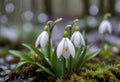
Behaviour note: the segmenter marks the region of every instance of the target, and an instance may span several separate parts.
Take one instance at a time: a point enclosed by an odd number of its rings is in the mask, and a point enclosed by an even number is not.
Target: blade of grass
[[[44,58],[44,54],[37,48],[36,48],[33,46],[29,44],[24,44],[26,43],[22,44],[22,45],[35,52],[39,57],[43,59]]]
[[[13,50],[8,51],[15,56],[22,58],[25,60],[29,61],[33,61],[33,59],[31,58],[26,54],[22,52]]]
[[[80,67],[88,61],[93,58],[100,53],[100,50],[97,50],[97,51],[85,56],[82,60],[81,66]]]
[[[35,64],[47,73],[51,75],[51,76],[55,76],[51,71],[42,65],[38,63]]]

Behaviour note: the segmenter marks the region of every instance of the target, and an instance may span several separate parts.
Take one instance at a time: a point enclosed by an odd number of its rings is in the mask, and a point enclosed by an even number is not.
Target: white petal
[[[63,55],[64,58],[67,59],[68,59],[70,55],[69,51],[66,52],[64,49],[62,56]]]
[[[62,54],[65,59],[68,59],[70,55],[69,49],[68,46],[67,38],[66,37],[63,45],[63,53]],[[67,49],[67,50],[66,51],[66,49]]]
[[[103,34],[104,33],[108,31],[110,34],[112,31],[112,27],[109,21],[105,20],[103,21],[102,22],[99,27],[99,33]]]
[[[80,34],[81,43],[84,47],[85,45],[85,41],[81,33]]]
[[[74,32],[71,37],[71,41],[73,42],[74,38],[76,33]]]
[[[81,41],[79,32],[76,32],[73,43],[74,43],[75,47],[81,46],[80,45],[80,39]]]
[[[106,21],[107,27],[107,29],[108,33],[112,33],[112,27],[109,21]]]
[[[106,22],[104,21],[102,21],[99,27],[99,33],[101,33],[101,34],[105,33],[106,29]]]
[[[71,41],[67,38],[67,40],[69,51],[72,57],[74,58],[75,54],[75,49]]]
[[[57,50],[57,56],[59,59],[63,51],[63,46],[65,38],[64,40],[64,37],[58,45]]]
[[[37,37],[35,44],[35,47],[38,47],[40,42],[41,34]]]
[[[110,27],[108,27],[108,31],[111,35],[112,31],[112,28]]]
[[[41,36],[40,43],[41,47],[45,47],[47,44],[49,37],[48,32],[44,31]]]

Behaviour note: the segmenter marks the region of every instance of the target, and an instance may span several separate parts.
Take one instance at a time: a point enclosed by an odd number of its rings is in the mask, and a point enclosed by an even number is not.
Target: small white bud
[[[99,28],[99,33],[102,34],[107,33],[105,32],[112,33],[112,27],[109,21],[107,20],[103,20],[100,25]]]
[[[35,45],[37,48],[40,44],[41,47],[45,47],[46,46],[49,39],[49,36],[47,31],[43,31],[38,37],[36,40]]]
[[[78,47],[82,45],[83,45],[84,47],[85,43],[84,39],[82,35],[79,31],[76,31],[72,34],[71,39],[71,40],[75,46],[76,47]]]

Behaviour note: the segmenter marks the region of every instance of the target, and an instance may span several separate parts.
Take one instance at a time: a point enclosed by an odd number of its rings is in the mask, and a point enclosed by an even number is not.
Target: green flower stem
[[[65,68],[67,69],[69,67],[68,64],[68,59],[65,59]]]
[[[72,34],[72,28],[69,28],[69,36],[73,35]],[[73,26],[72,25],[72,27],[73,27]]]
[[[65,73],[66,67],[66,60],[67,59],[63,58],[63,67],[64,71],[63,69],[64,73],[62,76],[65,77]]]
[[[108,20],[108,17],[111,17],[111,14],[110,13],[106,13],[104,16],[104,20]]]
[[[73,65],[72,67],[73,63],[73,59],[70,55],[69,67],[70,71],[70,76],[72,73]]]
[[[101,43],[102,41],[101,46],[101,50],[105,51],[104,50],[104,46],[105,42],[105,34],[103,34],[102,37]]]
[[[75,24],[80,20],[76,19],[74,20],[73,20],[71,24],[66,26],[65,29],[66,30],[68,30],[69,34],[69,38],[72,34],[72,27],[77,25]]]
[[[76,19],[72,21],[74,22],[71,23],[71,28],[69,29],[70,33],[69,31],[71,37],[72,33],[72,27],[77,25],[75,24],[80,20]]]
[[[51,28],[49,31],[49,36],[48,49],[48,53],[50,60],[52,57],[52,51],[51,42],[51,38],[53,31],[55,25],[63,19],[61,18],[58,19],[54,21],[48,21],[47,24],[49,27],[51,23],[53,25],[49,28]]]
[[[78,23],[79,19],[76,19],[72,21],[71,25],[74,26],[76,23],[77,21]]]
[[[52,50],[51,45],[51,32],[49,32],[49,37],[48,48],[48,53],[50,59],[51,57],[51,48]]]

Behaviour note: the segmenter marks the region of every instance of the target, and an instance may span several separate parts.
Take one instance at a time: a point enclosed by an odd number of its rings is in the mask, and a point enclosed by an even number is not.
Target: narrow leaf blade
[[[42,65],[38,63],[35,64],[38,66],[47,73],[53,76],[55,75],[48,69]]]
[[[22,58],[25,60],[29,61],[33,61],[33,59],[28,56],[28,55],[23,52],[19,51],[11,50],[9,52],[15,56]]]
[[[32,45],[28,44],[23,43],[25,44],[21,44],[32,51],[34,51],[39,57],[43,59],[44,58],[44,54],[37,48]]]

